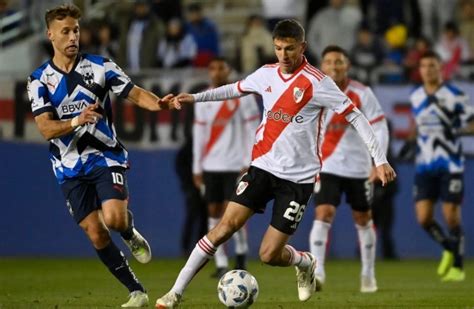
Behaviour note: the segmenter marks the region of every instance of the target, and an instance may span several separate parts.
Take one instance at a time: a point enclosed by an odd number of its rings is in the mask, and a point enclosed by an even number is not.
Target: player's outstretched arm
[[[220,101],[228,99],[238,98],[250,94],[248,93],[243,93],[238,90],[237,83],[232,83],[215,88],[207,90],[202,92],[190,95],[194,98],[194,102],[201,102]],[[186,96],[186,100],[191,100],[188,93],[188,96]],[[187,103],[193,103],[192,101]]]
[[[83,110],[80,115],[75,117],[70,120],[65,121],[59,120],[54,120],[52,112],[46,112],[39,115],[35,117],[35,122],[36,122],[40,132],[46,140],[49,140],[70,134],[76,127],[81,126],[88,123],[96,123],[103,116],[96,111],[99,107],[99,103],[94,103],[96,104],[90,105]]]
[[[364,115],[356,108],[355,108],[345,116],[346,120],[352,124],[367,146],[375,164],[378,178],[381,180],[383,186],[388,182],[393,181],[396,176],[395,172],[388,162],[386,158],[385,152],[380,145],[377,140],[374,132],[370,124]]]
[[[174,105],[172,99],[174,96],[173,94],[169,94],[162,98],[157,96],[151,92],[135,85],[130,91],[127,97],[127,99],[134,103],[142,108],[152,111],[157,111],[165,109],[180,109]]]

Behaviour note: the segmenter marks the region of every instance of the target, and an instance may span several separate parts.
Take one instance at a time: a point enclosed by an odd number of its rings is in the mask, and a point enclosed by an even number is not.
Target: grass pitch
[[[256,303],[252,308],[440,308],[474,308],[474,261],[468,261],[466,265],[467,279],[461,283],[441,283],[436,274],[437,261],[427,260],[414,260],[395,262],[378,262],[376,269],[379,291],[373,294],[359,294],[359,272],[360,266],[358,261],[345,261],[329,260],[326,267],[327,281],[323,291],[314,295],[307,303],[300,303],[297,298],[294,268],[279,268],[266,266],[256,261],[250,263],[249,270],[257,279],[260,286],[260,294]],[[0,258],[0,308],[103,308],[118,307],[127,300],[127,291],[115,280],[98,259],[26,259]],[[150,298],[150,307],[153,307],[156,298],[167,292],[172,285],[184,261],[185,260],[155,260],[145,266],[131,261],[134,271],[148,290]],[[214,269],[212,261],[199,273],[186,292],[181,308],[224,308],[218,301],[216,290],[217,280],[209,278]]]

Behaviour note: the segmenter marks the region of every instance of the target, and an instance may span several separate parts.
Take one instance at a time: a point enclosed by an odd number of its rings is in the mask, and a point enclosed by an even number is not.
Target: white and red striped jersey
[[[256,92],[263,97],[264,111],[263,119],[257,130],[255,143],[252,153],[252,165],[269,172],[277,177],[297,183],[312,183],[320,169],[322,160],[320,150],[320,144],[322,140],[325,110],[329,109],[339,114],[348,114],[354,107],[350,100],[336,85],[333,80],[311,65],[304,59],[302,65],[290,75],[282,74],[278,64],[263,66],[243,80],[237,83],[238,90],[242,93]]]
[[[254,143],[256,129],[261,118],[261,115],[254,95],[250,95],[244,97],[226,100],[209,104],[205,104],[199,103],[194,106],[195,110],[193,132],[193,174],[199,174],[203,171],[219,172],[234,171],[238,171],[249,166],[251,161],[251,150]]]
[[[360,178],[364,178],[369,177],[372,165],[372,160],[369,152],[363,140],[351,124],[342,116],[337,114],[332,111],[328,111],[325,121],[325,132],[321,150],[322,150],[323,164],[321,172],[333,174],[345,177]],[[383,111],[377,99],[370,88],[354,80],[349,80],[344,91],[356,107],[360,110],[373,126],[378,142],[386,152],[388,145],[388,132]]]

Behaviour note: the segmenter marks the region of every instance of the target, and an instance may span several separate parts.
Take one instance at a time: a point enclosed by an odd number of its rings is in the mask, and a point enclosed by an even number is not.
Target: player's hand
[[[173,107],[174,107],[172,103],[174,96],[173,94],[167,94],[167,95],[161,98],[156,102],[157,104],[157,109],[155,110],[173,109]]]
[[[372,183],[378,180],[379,179],[377,173],[377,168],[374,166],[373,165],[368,179],[368,180],[371,184]]]
[[[96,111],[100,108],[98,101],[95,104],[87,106],[81,113],[79,116],[78,120],[78,124],[79,126],[83,125],[87,123],[92,124],[96,123],[101,119],[104,117]]]
[[[377,176],[380,180],[382,182],[382,186],[384,186],[389,182],[393,181],[396,177],[396,174],[392,167],[387,163],[386,163],[376,167],[377,172]]]
[[[193,174],[193,182],[196,188],[201,189],[202,185],[203,185],[203,181],[202,174]]]
[[[176,104],[178,106],[177,109],[180,109],[183,103],[184,104],[190,104],[195,103],[194,97],[191,94],[187,93],[180,93],[179,95],[175,97],[175,101],[177,101],[173,103]]]

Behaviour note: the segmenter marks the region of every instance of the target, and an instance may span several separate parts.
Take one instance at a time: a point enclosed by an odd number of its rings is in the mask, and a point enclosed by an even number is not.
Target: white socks
[[[374,277],[375,275],[374,269],[375,265],[376,243],[376,235],[373,224],[371,219],[366,226],[355,225],[357,230],[360,244],[360,253],[362,265],[361,276]]]
[[[310,252],[315,256],[317,263],[315,274],[323,280],[325,277],[325,273],[324,266],[326,254],[327,242],[329,231],[332,225],[323,221],[318,220],[314,220],[312,229],[310,233]]]
[[[297,250],[293,247],[290,245],[285,245],[285,247],[288,251],[290,254],[290,261],[289,259],[290,265],[296,266],[300,268],[307,268],[311,266],[311,260],[308,256],[308,255],[303,252]]]
[[[185,289],[191,280],[200,270],[212,257],[215,253],[216,249],[214,245],[208,240],[207,236],[205,236],[199,240],[188,259],[185,265],[180,272],[176,280],[174,285],[171,290],[172,291],[180,295],[182,295]]]
[[[233,234],[233,238],[235,245],[235,254],[238,255],[246,255],[248,252],[248,248],[247,231],[244,225],[243,227]]]
[[[216,248],[217,249],[214,256],[217,269],[218,268],[228,268],[228,258],[225,251],[224,244],[223,244]],[[210,231],[219,223],[220,219],[221,218],[215,218],[209,217],[208,220],[208,231]]]

